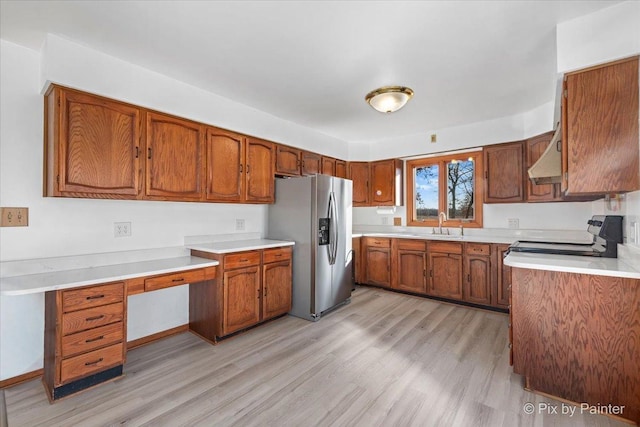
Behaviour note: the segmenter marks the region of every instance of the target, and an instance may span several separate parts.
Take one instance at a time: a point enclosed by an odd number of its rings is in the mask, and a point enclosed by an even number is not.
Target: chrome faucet
[[[447,219],[446,212],[442,211],[444,212],[440,212],[438,218],[439,225],[438,230],[438,234],[443,234],[442,231],[443,217],[445,222]]]

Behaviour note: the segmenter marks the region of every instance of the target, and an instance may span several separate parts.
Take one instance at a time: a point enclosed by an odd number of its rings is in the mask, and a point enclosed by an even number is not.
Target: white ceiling
[[[366,141],[418,133],[506,116],[530,110],[553,99],[556,85],[556,57],[555,26],[561,22],[613,5],[618,1],[568,1],[352,1],[297,1],[0,1],[0,38],[39,50],[47,32],[63,37],[345,141]],[[416,95],[404,109],[388,116],[377,112],[363,101],[367,92],[383,85],[409,85]]]

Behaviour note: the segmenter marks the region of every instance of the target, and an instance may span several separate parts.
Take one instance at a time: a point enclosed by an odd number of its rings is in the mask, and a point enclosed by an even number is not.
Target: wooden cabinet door
[[[350,162],[348,165],[349,174],[348,175],[353,182],[353,207],[365,206],[370,206],[369,189],[369,162]]]
[[[523,202],[525,199],[524,193],[523,142],[515,142],[484,147],[483,151],[484,157],[484,190],[485,203],[504,203]]]
[[[424,294],[426,293],[426,253],[421,251],[398,249],[396,253],[397,268],[394,275],[395,279],[392,287],[401,290]]]
[[[136,198],[140,191],[141,172],[139,159],[140,155],[141,112],[138,108],[96,96],[55,88],[50,95],[53,104],[57,94],[59,106],[47,106],[48,148],[51,157],[45,160],[51,163],[57,163],[58,167],[47,165],[55,170],[49,176],[53,195],[96,197],[115,198]],[[50,138],[55,128],[55,110],[60,108],[59,136]],[[57,148],[58,158],[52,157]]]
[[[203,199],[204,176],[203,159],[204,133],[203,126],[197,123],[158,113],[147,112],[146,129],[146,189],[145,194],[148,198],[189,201]]]
[[[463,295],[464,300],[468,302],[486,305],[491,304],[491,266],[490,257],[485,256],[465,255],[465,269]]]
[[[322,174],[333,176],[336,176],[336,159],[328,157],[322,156]]]
[[[402,172],[401,161],[392,159],[376,162],[372,162],[370,166],[371,188],[370,203],[374,206],[391,206],[400,204],[398,198],[401,198],[401,192]]]
[[[225,271],[223,274],[223,306],[222,335],[226,335],[259,323],[260,319],[260,266],[253,266],[251,267]]]
[[[282,145],[276,145],[276,173],[282,175],[301,175],[301,150],[296,149]]]
[[[462,278],[463,268],[462,255],[436,252],[429,252],[428,259],[428,264],[430,268],[429,287],[428,292],[432,295],[446,298],[457,299],[462,299],[463,294],[462,289]]]
[[[246,140],[246,157],[245,172],[246,180],[244,200],[248,202],[257,203],[274,203],[274,175],[273,156],[274,152],[273,143],[249,137]]]
[[[206,152],[207,174],[206,199],[211,201],[230,202],[241,202],[244,190],[243,165],[245,154],[243,136],[227,131],[214,128],[208,128],[207,133]]]
[[[496,292],[494,292],[495,297],[491,304],[504,308],[508,308],[510,304],[511,280],[511,268],[503,263],[504,256],[510,245],[495,245],[496,263]]]
[[[545,184],[537,185],[532,182],[525,172],[526,190],[526,198],[527,202],[538,202],[559,201],[561,200],[559,188],[559,184]],[[525,145],[526,147],[526,169],[529,169],[541,156],[547,148],[553,136],[553,132],[549,132],[527,140]]]
[[[387,287],[390,287],[391,283],[390,272],[390,248],[384,248],[372,247],[366,246],[366,283],[376,285]]]
[[[336,160],[335,165],[335,176],[338,177],[343,178],[347,178],[347,164],[345,161],[341,160]]]
[[[263,265],[263,284],[262,307],[262,321],[285,313],[291,310],[292,296],[292,268],[291,259],[279,262],[271,263]]]
[[[315,153],[303,151],[301,155],[301,175],[312,175],[317,174],[321,172],[321,156]]]
[[[563,125],[563,175],[562,188],[567,195],[588,194],[606,194],[640,190],[639,158],[640,150],[638,145],[639,133],[639,83],[638,56],[595,68],[568,74],[565,78],[562,115]]]

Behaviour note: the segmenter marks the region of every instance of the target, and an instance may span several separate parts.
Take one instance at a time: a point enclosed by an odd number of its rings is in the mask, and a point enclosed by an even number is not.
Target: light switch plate
[[[512,218],[508,219],[508,228],[511,229],[518,229],[519,227],[519,219],[515,218]]]
[[[17,227],[28,226],[28,207],[4,207],[0,209],[1,218],[0,223],[0,227]]]

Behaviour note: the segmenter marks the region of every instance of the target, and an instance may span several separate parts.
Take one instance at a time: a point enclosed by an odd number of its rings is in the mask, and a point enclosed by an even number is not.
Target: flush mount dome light
[[[402,86],[386,86],[372,91],[366,95],[365,100],[370,105],[379,112],[388,113],[394,112],[400,109],[412,98],[414,93],[412,89]]]

